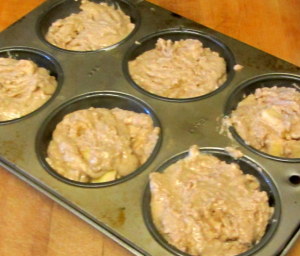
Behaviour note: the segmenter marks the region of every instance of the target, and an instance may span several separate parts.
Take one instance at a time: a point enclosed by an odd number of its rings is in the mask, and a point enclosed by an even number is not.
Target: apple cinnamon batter
[[[202,43],[198,40],[191,39],[175,41],[161,39],[157,39],[156,48],[145,52],[133,60],[129,62],[129,71],[132,78],[139,86],[153,94],[169,98],[190,98],[200,96],[206,94],[215,90],[225,82],[227,77],[225,60],[217,53],[208,48],[204,48]]]
[[[98,4],[93,2],[82,0],[80,7],[81,11],[77,14],[73,14],[63,19],[59,19],[51,25],[46,35],[46,40],[57,47],[69,50],[78,51],[86,51],[97,50],[117,43],[127,37],[134,28],[134,24],[131,24],[130,17],[124,14],[120,9],[116,9],[112,6],[110,6],[105,3],[100,3]]]
[[[163,173],[150,173],[151,203],[151,212],[154,223],[160,233],[168,242],[182,251],[195,256],[234,256],[246,251],[259,242],[265,232],[267,224],[273,213],[273,208],[269,207],[267,193],[259,190],[259,183],[254,176],[243,173],[235,163],[228,164],[211,155],[200,153],[196,146],[192,146],[187,157],[176,162],[165,169]]]
[[[240,102],[235,110],[231,114],[229,118],[226,118],[227,125],[233,125],[238,133],[246,143],[259,150],[267,153],[271,155],[289,158],[300,158],[300,92],[293,88],[281,87],[266,88],[258,88],[254,93],[249,95]]]
[[[39,108],[42,105],[51,97],[57,87],[57,83],[55,77],[50,75],[49,71],[42,67],[38,67],[33,61],[27,60],[18,60],[10,58],[0,58],[0,121],[4,121],[16,119],[28,114]]]
[[[149,115],[142,113],[137,113],[117,108],[112,109],[98,108],[88,108],[90,109],[79,110],[66,115],[63,119],[56,127],[53,133],[52,139],[48,148],[48,156],[46,160],[53,169],[63,176],[69,179],[82,182],[101,182],[110,181],[125,176],[134,171],[140,166],[146,162],[153,150],[157,142],[159,134],[159,128],[153,126],[153,121]]]

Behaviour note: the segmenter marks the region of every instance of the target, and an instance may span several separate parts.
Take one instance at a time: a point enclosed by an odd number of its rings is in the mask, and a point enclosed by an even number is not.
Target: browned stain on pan
[[[115,211],[111,211],[107,213],[104,213],[101,217],[107,220],[111,226],[115,227],[119,227],[123,226],[126,220],[126,208],[124,207],[119,207],[121,208],[117,208]]]
[[[23,150],[25,147],[24,143],[21,142],[23,141],[6,140],[4,140],[0,142],[0,155],[12,162],[15,162],[24,161],[24,150]]]

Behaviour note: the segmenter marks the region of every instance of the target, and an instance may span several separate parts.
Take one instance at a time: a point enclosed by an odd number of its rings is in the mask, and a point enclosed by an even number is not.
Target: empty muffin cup
[[[161,139],[160,123],[150,106],[135,97],[121,93],[104,91],[106,92],[93,92],[81,95],[70,100],[63,104],[55,110],[46,118],[38,132],[36,140],[36,153],[40,162],[47,172],[56,178],[69,184],[84,187],[100,187],[112,185],[128,180],[140,173],[151,163],[158,151]],[[74,174],[79,175],[74,178]]]
[[[262,167],[257,164],[250,159],[248,157],[244,156],[238,159],[235,159],[230,156],[228,152],[223,149],[217,148],[199,148],[200,152],[208,157],[213,156],[219,160],[223,161],[227,164],[235,163],[243,173],[244,175],[241,176],[240,171],[238,171],[238,176],[235,178],[240,180],[243,176],[248,175],[247,179],[252,180],[254,179],[249,177],[249,175],[253,176],[257,179],[258,183],[258,190],[265,192],[268,198],[264,197],[265,203],[269,205],[270,209],[270,216],[269,221],[265,220],[267,225],[264,233],[259,242],[255,243],[253,242],[252,246],[246,251],[239,253],[233,254],[240,256],[248,256],[253,255],[259,250],[263,248],[269,241],[272,237],[276,230],[279,223],[281,211],[280,200],[278,192],[275,185],[269,175],[264,171]],[[181,179],[181,175],[180,168],[186,168],[187,162],[181,162],[181,165],[177,165],[177,167],[172,167],[172,170],[168,169],[168,180],[162,178],[158,179],[158,176],[155,176],[155,183],[151,185],[155,192],[160,191],[161,193],[159,199],[161,204],[156,204],[155,207],[156,212],[160,212],[160,207],[162,203],[166,206],[161,208],[164,208],[168,209],[172,206],[168,206],[168,201],[164,195],[170,195],[175,187],[177,188],[176,191],[180,191],[179,194],[184,196],[186,199],[186,203],[192,201],[186,198],[187,195],[183,192],[186,190],[182,190],[177,186],[182,186],[186,187],[187,183],[191,183],[188,190],[191,194],[189,198],[192,198],[194,194],[196,195],[195,190],[198,186],[192,183],[205,182],[207,178],[214,182],[213,173],[209,175],[202,178],[204,180],[196,180],[187,175],[186,179]],[[160,233],[158,229],[155,225],[151,210],[151,199],[150,182],[146,187],[143,199],[143,215],[145,223],[148,229],[157,242],[174,255],[181,256],[190,256],[190,254],[185,251],[180,250],[175,246],[170,244],[164,236]],[[180,213],[174,215],[173,221],[167,220],[162,220],[161,225],[165,227],[168,223],[172,225],[168,230],[168,234],[176,240],[176,239],[181,242],[183,241],[175,234],[171,235],[174,229],[172,227],[178,227],[183,232],[185,226],[177,223],[175,219],[180,220],[184,223],[197,213],[195,212],[191,215],[185,217],[187,218],[181,216]],[[162,164],[153,174],[161,173],[163,174],[165,170],[176,163],[180,160],[184,159],[191,155],[191,148],[189,152],[184,152],[174,156]],[[222,207],[217,205],[215,208],[208,208],[211,210],[212,218],[215,217],[218,221],[220,216],[218,214],[223,211],[218,208]],[[208,187],[206,188],[208,192],[203,193],[207,196],[207,193],[217,193],[214,187],[220,190],[219,184],[216,183],[215,186]],[[206,197],[205,201],[208,204],[212,203],[212,205],[217,204],[218,201],[209,201],[214,199],[210,197]],[[217,223],[213,224],[209,222],[206,224],[213,228],[217,229]],[[202,213],[200,210],[196,212],[201,216],[206,216],[207,212]],[[165,185],[169,188],[159,189],[158,184]],[[176,182],[176,186],[175,184],[173,188],[168,184],[172,181]],[[254,201],[258,198],[258,194],[253,194]],[[190,172],[197,172],[197,167],[196,169],[192,168]],[[177,200],[177,196],[172,194],[172,198]],[[198,231],[194,230],[186,231],[192,233]],[[199,150],[195,147],[193,147],[195,152]],[[232,174],[228,174],[229,181]],[[208,255],[221,255],[217,253],[218,254],[205,254]],[[170,179],[172,173],[176,173]],[[189,242],[191,242],[191,239],[187,238]],[[194,158],[190,161],[196,161]],[[180,200],[176,201],[178,205]],[[166,194],[162,194],[164,190]],[[185,173],[189,171],[186,169]],[[152,181],[154,181],[153,176],[152,177]],[[198,204],[195,201],[194,204]],[[247,178],[242,178],[243,180]],[[202,202],[203,200],[199,198]],[[228,200],[227,198],[223,200]],[[231,200],[229,197],[229,202]],[[189,208],[193,207],[191,205]],[[225,224],[227,222],[224,220]],[[192,226],[187,226],[190,228]],[[204,170],[201,172],[205,172]],[[231,180],[235,180],[233,178]],[[218,182],[220,181],[218,178]],[[211,220],[212,222],[215,220]],[[198,254],[196,253],[192,255]]]
[[[82,53],[113,49],[128,39],[138,28],[140,21],[139,13],[135,6],[128,1],[124,0],[114,0],[110,1],[100,0],[91,0],[71,1],[65,0],[55,4],[42,14],[39,18],[36,24],[37,33],[42,41],[51,46],[64,51]],[[63,21],[67,18],[66,22]]]
[[[215,37],[200,31],[185,29],[168,29],[147,36],[137,41],[127,52],[123,60],[123,69],[125,76],[132,86],[144,93],[156,98],[169,101],[183,102],[202,99],[213,95],[217,93],[230,83],[234,74],[233,67],[235,64],[234,56],[230,50],[225,44]]]
[[[43,108],[58,94],[63,82],[63,72],[61,67],[54,57],[47,53],[33,48],[22,47],[0,48],[1,68],[1,98],[1,107],[0,124],[5,124],[14,122],[31,116]]]
[[[291,97],[295,97],[293,92],[300,92],[300,76],[291,74],[286,74],[276,73],[274,74],[267,74],[252,78],[244,82],[233,91],[226,102],[224,110],[225,119],[225,126],[229,126],[229,130],[235,139],[241,144],[258,155],[275,160],[289,162],[299,162],[300,158],[292,156],[300,153],[300,144],[297,136],[300,136],[299,131],[299,119],[297,122],[297,107],[299,110],[299,98],[292,99]],[[234,116],[235,120],[240,119],[242,107],[246,109],[245,118],[252,120],[250,124],[254,126],[252,130],[250,127],[245,128],[251,136],[251,137],[246,134],[239,134],[238,128],[232,119],[233,113],[239,109],[239,116]],[[265,139],[256,139],[259,134],[263,135],[262,131],[268,128],[264,126],[268,126],[270,131]],[[252,116],[260,119],[255,121],[246,116],[251,114],[251,106],[255,107],[255,112]],[[263,145],[261,149],[253,143],[257,140],[260,143],[265,142],[266,146]],[[278,133],[278,141],[270,137],[272,128],[275,135]],[[247,122],[240,121],[240,125],[245,126]],[[291,157],[283,153],[291,151]],[[282,98],[288,95],[291,100]],[[291,106],[291,112],[288,111]],[[282,90],[287,90],[286,93]],[[227,120],[229,121],[226,125]],[[262,103],[257,103],[262,101]],[[261,109],[256,109],[261,107]]]

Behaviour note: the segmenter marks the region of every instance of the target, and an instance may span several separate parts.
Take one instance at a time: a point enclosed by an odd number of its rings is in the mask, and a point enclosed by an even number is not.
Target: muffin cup
[[[166,29],[153,34],[151,34],[137,41],[127,52],[123,60],[123,71],[126,78],[130,83],[133,87],[150,96],[161,100],[179,102],[185,102],[199,100],[216,94],[226,87],[230,83],[233,78],[234,74],[233,66],[235,65],[235,60],[233,55],[231,51],[225,44],[215,37],[206,33],[200,31],[188,29]],[[166,40],[178,41],[182,39],[193,39],[201,41],[203,43],[203,47],[208,48],[215,52],[219,53],[220,57],[224,58],[226,64],[227,80],[215,90],[204,95],[188,98],[170,98],[157,95],[146,90],[139,86],[131,77],[129,71],[128,62],[133,60],[145,52],[154,49],[156,43],[159,38]]]
[[[145,163],[129,174],[116,180],[98,183],[88,183],[70,180],[56,172],[46,161],[48,146],[52,138],[52,134],[55,129],[57,124],[62,121],[63,117],[68,114],[75,111],[92,107],[97,108],[106,108],[111,109],[117,107],[124,110],[133,111],[137,113],[144,113],[149,115],[152,119],[155,127],[161,127],[158,119],[150,106],[135,97],[121,93],[104,91],[106,92],[94,92],[81,95],[66,102],[53,111],[42,124],[38,132],[36,139],[36,145],[35,145],[37,157],[44,168],[47,172],[59,180],[72,185],[83,187],[104,187],[121,183],[132,178],[142,172],[153,160],[159,149],[161,141],[161,131],[157,142],[151,154]]]
[[[276,74],[267,74],[256,77],[253,78],[244,82],[233,91],[226,102],[224,109],[224,116],[230,116],[231,112],[237,108],[238,103],[244,99],[247,96],[254,93],[257,88],[261,88],[268,87],[270,88],[275,86],[280,87],[287,87],[294,88],[300,92],[300,76],[291,74],[278,73]],[[269,158],[274,160],[286,162],[300,162],[300,158],[288,158],[275,156],[261,151],[247,144],[243,138],[241,137],[232,125],[229,130],[235,139],[241,144],[253,152],[263,157]]]
[[[281,213],[281,205],[279,195],[276,187],[269,175],[263,170],[263,168],[245,156],[239,159],[235,159],[229,155],[230,154],[223,149],[217,148],[199,148],[202,153],[213,155],[218,158],[218,159],[227,163],[236,163],[244,173],[252,175],[257,178],[260,184],[260,189],[268,194],[269,200],[269,205],[274,208],[274,213],[267,226],[266,231],[260,242],[256,244],[247,251],[236,256],[252,256],[256,252],[264,247],[272,237],[278,226]],[[150,202],[151,202],[150,184],[148,183],[144,193],[144,195],[142,207],[144,220],[148,229],[156,241],[174,255],[181,256],[191,256],[191,255],[180,250],[168,243],[166,239],[162,236],[155,226],[152,219]],[[163,172],[167,167],[188,156],[188,152],[184,152],[174,156],[162,164],[157,170],[157,172]]]
[[[127,40],[137,31],[140,24],[140,16],[138,11],[136,7],[127,0],[112,0],[108,1],[109,5],[110,3],[114,6],[118,6],[126,15],[130,16],[130,20],[135,26],[133,30],[132,30],[130,34],[120,41],[112,45],[95,50],[89,51],[77,51],[65,49],[59,47],[52,44],[45,39],[46,34],[52,23],[59,19],[62,19],[67,17],[74,13],[80,13],[80,6],[81,0],[76,1],[76,0],[70,1],[72,0],[64,0],[55,4],[42,14],[38,19],[36,25],[36,30],[39,37],[43,42],[50,46],[65,52],[78,53],[85,53],[103,51],[109,50],[114,48],[118,46]],[[108,2],[103,0],[89,0],[92,2],[99,3],[103,2]]]
[[[5,58],[11,58],[19,60],[23,59],[32,61],[40,67],[47,69],[50,73],[50,75],[55,77],[57,82],[57,86],[52,96],[45,103],[35,110],[25,115],[15,119],[4,121],[0,121],[0,125],[3,124],[9,124],[29,117],[35,114],[42,109],[48,105],[58,94],[62,86],[63,80],[63,71],[59,63],[56,61],[54,57],[47,53],[33,48],[23,47],[12,47],[8,48],[4,48],[0,49],[0,57]]]

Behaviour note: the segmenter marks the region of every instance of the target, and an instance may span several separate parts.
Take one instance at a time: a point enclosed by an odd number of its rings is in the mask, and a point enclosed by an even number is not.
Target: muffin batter
[[[145,52],[139,56],[134,60],[129,62],[129,71],[132,78],[139,86],[153,94],[169,98],[190,98],[200,96],[206,94],[215,90],[226,81],[226,64],[224,59],[216,52],[211,51],[209,48],[203,48],[202,44],[199,40],[189,39],[172,42],[171,40],[158,39],[155,48]]]
[[[77,14],[73,14],[63,19],[59,19],[51,25],[46,35],[46,40],[57,47],[69,50],[78,51],[88,51],[100,49],[117,43],[125,38],[134,28],[134,24],[131,24],[130,17],[126,15],[119,9],[113,9],[115,8],[104,3],[100,3],[98,4],[93,2],[82,0],[80,7],[81,11]]]
[[[29,60],[18,60],[10,58],[0,58],[0,121],[5,121],[19,118],[32,112],[45,103],[52,95],[57,87],[56,77],[50,76],[49,71],[44,68],[38,66],[33,62]]]
[[[233,125],[240,136],[244,139],[246,143],[259,150],[267,153],[271,155],[289,158],[300,158],[300,92],[294,88],[280,87],[273,87],[271,88],[260,88],[256,89],[255,93],[249,95],[238,104],[237,109],[233,111],[230,117],[225,120],[229,125]]]
[[[192,146],[189,151],[189,155],[166,168],[163,173],[150,173],[151,207],[152,216],[155,226],[168,242],[182,251],[195,256],[214,256],[218,255],[227,256],[237,255],[248,250],[262,238],[269,220],[273,212],[273,208],[269,207],[267,193],[259,190],[259,183],[254,176],[243,173],[235,163],[228,164],[211,155],[200,153],[196,146]]]
[[[159,133],[159,128],[153,126],[153,121],[149,115],[142,113],[137,113],[117,108],[112,109],[98,108],[91,108],[83,110],[79,110],[66,115],[53,132],[53,136],[48,148],[48,156],[47,161],[53,169],[66,178],[77,181],[86,182],[103,182],[112,180],[129,174],[146,162],[153,150],[157,142]]]

